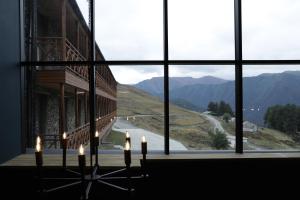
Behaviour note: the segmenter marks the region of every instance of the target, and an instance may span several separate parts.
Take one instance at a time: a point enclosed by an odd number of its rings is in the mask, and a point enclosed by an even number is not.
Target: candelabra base
[[[107,173],[101,174],[99,172],[100,167],[96,164],[93,168],[92,173],[88,174],[82,174],[78,172],[68,169],[64,169],[64,172],[77,176],[75,177],[54,177],[56,178],[40,177],[38,178],[41,186],[39,192],[45,194],[73,187],[77,185],[81,185],[81,199],[86,200],[89,198],[92,185],[95,184],[101,184],[121,191],[128,192],[130,196],[135,190],[132,186],[132,179],[144,179],[149,177],[148,174],[144,174],[137,176],[131,176],[131,170],[130,166],[125,166],[127,167],[121,169],[112,171]],[[52,181],[50,180],[57,181],[73,181],[73,182],[49,189],[44,189],[45,181]],[[114,184],[110,182],[108,182],[112,180],[117,180],[121,181],[122,180],[126,181],[126,187]],[[126,172],[126,176],[117,176],[115,175]]]

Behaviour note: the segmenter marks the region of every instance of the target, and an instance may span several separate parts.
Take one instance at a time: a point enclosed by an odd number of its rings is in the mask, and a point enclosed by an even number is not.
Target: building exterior
[[[252,133],[256,133],[258,132],[258,128],[257,125],[248,121],[244,121],[243,124],[243,131],[246,132]]]
[[[33,112],[28,112],[26,141],[29,148],[33,147],[37,135],[41,136],[44,143],[45,148],[58,148],[62,137],[62,133],[66,132],[69,139],[68,148],[77,148],[81,144],[88,144],[89,140],[89,82],[88,66],[42,66],[30,67],[27,72],[27,77],[29,81],[28,88],[28,110]],[[25,50],[27,60],[36,61],[85,61],[89,60],[90,51],[89,28],[75,0],[30,0],[26,1],[25,36],[26,43]],[[96,66],[96,112],[97,120],[96,127],[100,134],[100,138],[108,133],[114,121],[116,114],[116,97],[117,83],[110,69],[107,65]],[[105,60],[97,44],[96,47],[96,60]]]

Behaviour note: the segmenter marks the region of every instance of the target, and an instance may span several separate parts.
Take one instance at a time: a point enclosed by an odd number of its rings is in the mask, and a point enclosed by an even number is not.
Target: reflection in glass
[[[88,16],[88,2],[80,0],[68,0],[64,1],[58,0],[37,0],[35,1],[25,0],[25,41],[25,51],[27,60],[34,61],[82,61],[88,59],[89,43],[89,27],[87,22]]]

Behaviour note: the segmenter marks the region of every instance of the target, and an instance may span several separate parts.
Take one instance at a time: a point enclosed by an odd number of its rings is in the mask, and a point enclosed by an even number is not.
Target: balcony
[[[40,85],[46,86],[51,88],[56,87],[60,83],[64,83],[81,89],[89,92],[89,84],[88,86],[89,77],[88,66],[78,66],[56,67],[48,67],[37,67],[37,80]],[[37,59],[40,61],[56,61],[60,60],[69,61],[83,61],[87,60],[71,42],[67,38],[59,37],[40,37],[36,39],[37,53]],[[106,77],[101,74],[101,70],[96,70],[96,89],[97,95],[101,95],[107,98],[114,99],[116,98],[116,81],[109,81],[110,77]],[[101,66],[107,70],[108,66]],[[112,74],[105,73],[107,74],[105,75],[112,76]]]

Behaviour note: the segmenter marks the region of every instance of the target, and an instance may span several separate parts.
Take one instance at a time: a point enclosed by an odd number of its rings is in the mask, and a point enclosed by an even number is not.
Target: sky
[[[163,60],[163,0],[95,0],[95,34],[96,40],[106,60]],[[173,60],[188,59],[198,60],[205,59],[234,59],[234,0],[169,0],[169,58]],[[300,59],[300,0],[242,0],[243,42],[243,59]],[[110,66],[117,81],[126,84],[133,84],[157,76],[163,76],[163,66]],[[234,79],[234,66],[169,66],[170,76],[174,77],[189,76],[196,78],[208,75],[230,80]],[[278,73],[293,70],[300,70],[300,66],[244,66],[243,76],[254,76],[264,73]],[[77,0],[84,16],[88,20],[88,7],[87,0]]]

